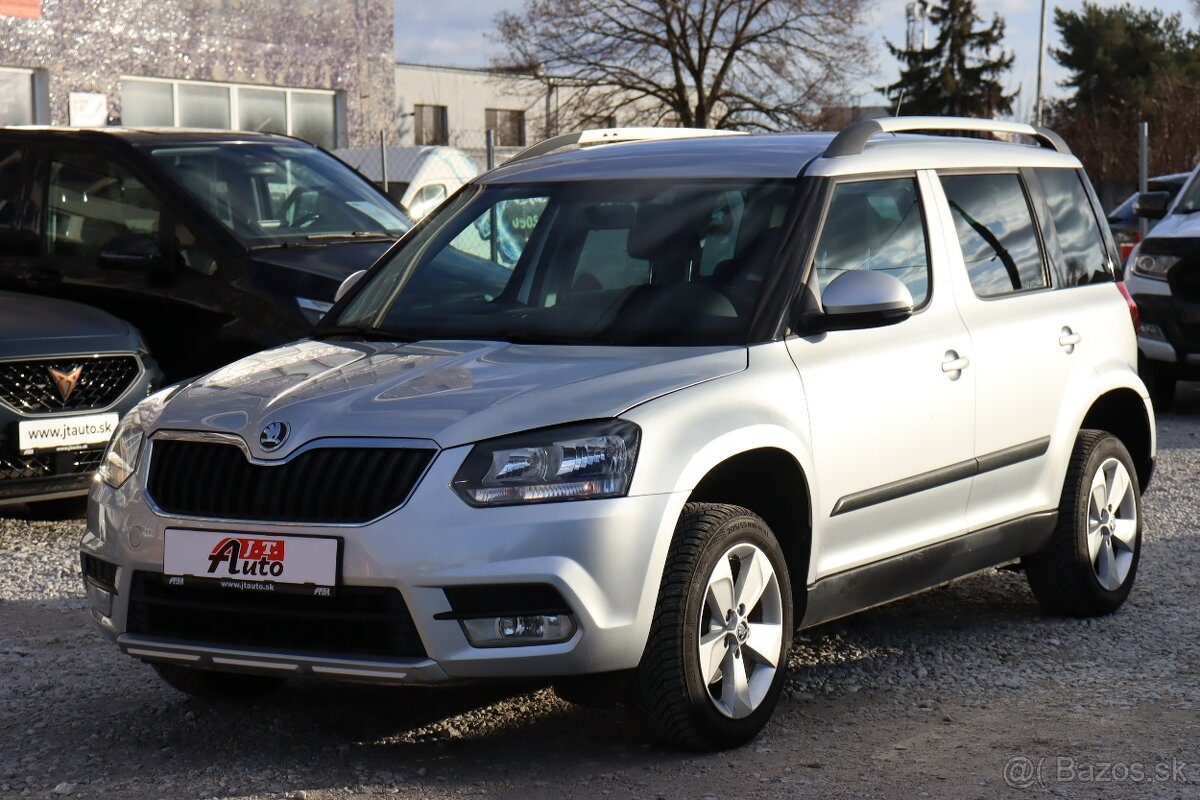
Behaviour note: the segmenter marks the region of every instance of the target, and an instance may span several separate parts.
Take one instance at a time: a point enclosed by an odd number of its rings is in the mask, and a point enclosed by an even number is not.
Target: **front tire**
[[[669,745],[692,750],[722,749],[741,745],[755,737],[770,718],[782,690],[793,623],[791,588],[785,559],[774,535],[762,519],[743,507],[694,502],[685,506],[672,540],[645,653],[633,679],[631,707],[656,738]]]
[[[1104,431],[1083,429],[1078,436],[1065,479],[1056,527],[1044,549],[1022,560],[1030,586],[1043,608],[1050,613],[1078,617],[1098,616],[1113,612],[1123,604],[1133,584],[1139,562],[1142,533],[1140,495],[1137,474],[1128,451],[1119,439]]]

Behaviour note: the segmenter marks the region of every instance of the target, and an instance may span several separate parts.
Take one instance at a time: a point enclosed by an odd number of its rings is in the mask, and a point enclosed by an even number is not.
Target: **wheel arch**
[[[779,447],[764,446],[736,453],[711,467],[691,491],[687,502],[725,503],[745,507],[760,516],[775,535],[784,554],[792,588],[795,621],[804,617],[806,592],[812,552],[812,508],[810,483],[804,469],[792,453]]]
[[[1142,491],[1148,487],[1153,473],[1155,446],[1155,434],[1152,417],[1146,402],[1139,393],[1128,387],[1118,387],[1106,391],[1094,400],[1080,422],[1079,429],[1093,429],[1106,431],[1119,439],[1129,452],[1134,464]]]

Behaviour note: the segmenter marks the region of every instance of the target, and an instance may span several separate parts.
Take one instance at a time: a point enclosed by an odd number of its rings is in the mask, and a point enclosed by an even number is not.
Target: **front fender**
[[[812,453],[809,420],[802,381],[782,342],[750,347],[749,369],[669,394],[637,406],[621,416],[641,426],[642,440],[630,494],[673,494],[683,499],[717,466],[740,453],[766,448],[784,451],[794,458],[807,480],[812,508],[823,508]],[[814,553],[819,546],[818,519],[811,520]]]

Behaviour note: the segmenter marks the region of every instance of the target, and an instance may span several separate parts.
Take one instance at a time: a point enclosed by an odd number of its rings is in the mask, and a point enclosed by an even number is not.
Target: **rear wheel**
[[[680,519],[669,552],[646,651],[635,674],[631,694],[631,706],[656,737],[670,745],[697,751],[739,746],[756,736],[771,716],[782,690],[792,630],[792,595],[786,563],[779,545],[766,523],[745,508],[718,504],[687,504]]]
[[[1110,433],[1094,430],[1080,431],[1069,465],[1059,509],[1056,529],[1042,550],[1022,560],[1026,574],[1035,595],[1044,608],[1051,613],[1082,617],[1102,615],[1116,610],[1126,599],[1134,581],[1139,560],[1141,539],[1140,492],[1136,471],[1124,445]]]
[[[262,696],[275,690],[284,682],[280,677],[215,671],[177,665],[154,663],[153,667],[164,681],[177,690],[195,698],[207,701],[228,701],[249,699]]]

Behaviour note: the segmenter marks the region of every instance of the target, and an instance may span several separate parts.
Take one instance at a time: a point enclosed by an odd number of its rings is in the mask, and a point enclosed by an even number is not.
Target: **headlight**
[[[609,420],[540,430],[480,443],[475,446],[453,480],[452,487],[469,504],[475,506],[493,506],[625,496],[629,489],[640,440],[640,429],[629,421]]]
[[[120,423],[108,445],[97,474],[99,478],[114,488],[120,488],[136,470],[138,458],[144,441],[144,431],[136,424],[131,415]]]
[[[319,322],[322,318],[332,307],[333,303],[302,297],[296,297],[295,300],[302,314],[310,323],[315,324]]]
[[[1153,279],[1166,280],[1168,271],[1181,259],[1177,256],[1171,255],[1154,255],[1138,253],[1133,260],[1132,270],[1135,274]]]

